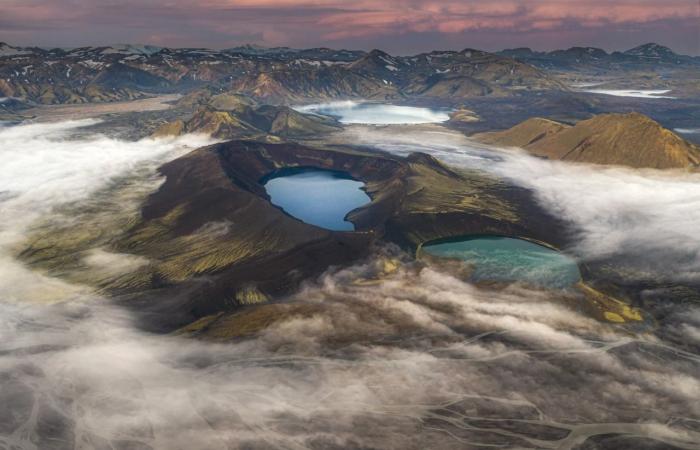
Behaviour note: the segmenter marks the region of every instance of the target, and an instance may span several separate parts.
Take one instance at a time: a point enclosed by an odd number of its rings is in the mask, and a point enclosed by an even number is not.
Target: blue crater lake
[[[526,240],[494,236],[478,236],[426,244],[421,248],[425,253],[434,256],[460,259],[474,266],[472,277],[474,281],[487,281],[522,282],[541,287],[563,289],[571,286],[578,282],[581,277],[576,261],[563,253]]]
[[[271,199],[271,203],[281,208],[288,214],[306,223],[334,231],[353,231],[355,226],[344,218],[351,211],[370,202],[370,197],[362,190],[364,183],[354,180],[348,173],[312,168],[287,168],[275,172],[261,180]]]

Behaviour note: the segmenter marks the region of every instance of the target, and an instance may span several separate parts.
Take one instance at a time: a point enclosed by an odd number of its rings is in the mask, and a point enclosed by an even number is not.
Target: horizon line
[[[198,46],[165,46],[146,43],[138,43],[118,42],[107,44],[68,46],[16,45],[0,39],[0,45],[4,44],[10,47],[25,49],[36,48],[44,50],[61,50],[65,51],[86,48],[115,48],[115,46],[150,47],[162,50],[168,49],[173,50],[204,50],[223,51],[247,47],[265,50],[287,49],[291,51],[299,51],[315,49],[327,49],[336,51],[371,52],[377,50],[391,55],[402,56],[408,56],[442,51],[459,52],[471,50],[480,51],[493,54],[510,50],[529,50],[533,52],[546,54],[558,51],[565,51],[575,49],[592,49],[601,50],[608,54],[621,53],[649,45],[657,45],[668,49],[678,56],[699,57],[700,53],[695,55],[677,53],[672,47],[654,41],[650,41],[633,46],[624,50],[610,50],[602,47],[583,45],[575,45],[564,48],[557,48],[550,50],[540,50],[526,45],[507,47],[493,51],[489,51],[471,47],[465,47],[461,49],[436,48],[428,52],[410,53],[397,53],[393,54],[378,47],[368,49],[346,48],[338,48],[323,46],[301,47],[295,47],[283,45],[277,46],[268,46],[249,42],[237,45],[218,48],[214,47]]]

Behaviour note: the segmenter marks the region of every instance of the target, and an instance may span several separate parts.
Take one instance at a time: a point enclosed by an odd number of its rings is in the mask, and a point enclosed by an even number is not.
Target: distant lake
[[[446,111],[420,107],[400,106],[385,104],[361,103],[350,101],[344,101],[294,107],[299,112],[320,114],[335,117],[342,123],[351,124],[370,124],[374,125],[405,124],[438,123],[449,120],[449,115]]]
[[[458,258],[474,265],[473,280],[478,281],[519,281],[538,286],[550,288],[567,288],[580,280],[580,274],[577,264],[573,259],[562,253],[526,240],[494,236],[478,236],[424,245],[421,249],[430,255],[440,257]]]
[[[263,184],[273,204],[281,208],[288,214],[306,223],[334,231],[353,231],[355,226],[344,218],[351,211],[370,202],[370,197],[361,189],[365,184],[354,179],[348,174],[343,172],[310,168],[288,168],[276,172],[263,179]]]

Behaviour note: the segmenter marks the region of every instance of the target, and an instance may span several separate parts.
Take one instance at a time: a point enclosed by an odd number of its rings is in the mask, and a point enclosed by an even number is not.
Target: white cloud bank
[[[350,101],[342,101],[294,107],[300,112],[313,113],[338,117],[341,123],[354,124],[386,125],[395,124],[410,124],[439,123],[449,120],[449,114],[444,111],[433,110],[428,108],[366,103],[361,103]]]
[[[578,233],[578,244],[572,250],[583,259],[591,260],[603,257],[618,256],[638,265],[640,269],[652,269],[675,279],[698,279],[700,275],[700,235],[697,231],[697,225],[700,221],[700,175],[677,170],[660,171],[652,170],[635,170],[618,167],[566,163],[535,158],[515,149],[501,149],[484,146],[457,133],[441,129],[415,131],[404,130],[400,133],[369,127],[356,127],[347,131],[352,141],[404,155],[416,151],[426,152],[448,163],[459,167],[480,169],[532,190],[541,204],[556,215],[572,222]]]
[[[144,183],[151,183],[153,167],[202,141],[194,140],[121,142],[98,135],[72,135],[89,122],[49,125],[28,125],[0,131],[1,193],[0,300],[0,448],[131,448],[144,449],[309,448],[456,449],[471,445],[550,448],[572,448],[589,436],[617,432],[688,449],[697,449],[700,385],[698,355],[649,335],[633,337],[569,309],[556,297],[515,287],[499,292],[481,289],[430,268],[423,268],[393,249],[381,250],[404,261],[402,268],[391,277],[370,285],[356,282],[376,275],[382,265],[375,259],[327,275],[307,286],[287,304],[304,306],[298,313],[270,312],[280,320],[248,339],[222,344],[148,334],[135,330],[130,314],[111,305],[88,288],[71,285],[28,270],[13,260],[7,250],[37,217],[61,219],[57,208],[69,201],[80,201],[126,172],[145,170]],[[638,217],[651,188],[642,188],[629,207],[618,198],[606,201],[586,198],[586,188],[627,179],[633,175],[613,170],[587,185],[592,168],[568,169],[516,154],[496,154],[486,149],[454,147],[453,136],[430,135],[432,152],[454,163],[484,167],[536,187],[543,201],[578,219],[588,237],[623,226],[620,221],[605,218],[624,205],[629,222],[666,225],[672,214],[687,214],[686,207]],[[668,326],[691,339],[700,333],[697,311],[680,310]],[[104,265],[140,263],[95,249],[87,262]],[[598,201],[600,218],[584,220],[569,208]],[[67,301],[46,306],[35,302],[41,290]],[[396,152],[416,147],[407,133],[399,147],[388,147]],[[657,191],[667,186],[657,179]]]
[[[0,304],[0,399],[11,416],[0,414],[0,444],[62,448],[130,445],[136,448],[188,448],[209,449],[274,447],[335,448],[460,448],[467,442],[541,448],[570,448],[590,435],[621,432],[691,449],[700,435],[680,419],[700,416],[696,400],[700,392],[697,355],[680,354],[650,336],[635,338],[584,317],[542,294],[514,288],[501,292],[483,291],[448,275],[407,265],[392,277],[372,286],[353,283],[375,271],[373,261],[327,275],[291,299],[306,310],[285,316],[253,338],[223,344],[141,333],[133,328],[128,314],[96,301],[80,304],[68,303],[46,307]],[[689,333],[698,333],[697,322],[678,323]]]
[[[36,220],[55,213],[60,206],[86,199],[99,189],[109,185],[118,176],[145,169],[152,173],[157,165],[190,149],[207,143],[208,139],[201,136],[186,136],[175,139],[146,139],[134,142],[128,142],[93,133],[82,133],[82,128],[95,124],[94,119],[67,122],[27,124],[0,128],[0,237],[0,289],[4,300],[22,301],[27,291],[29,298],[57,299],[65,293],[70,296],[76,292],[76,288],[27,270],[12,258],[12,247],[22,239],[28,227]],[[72,220],[68,217],[57,217],[56,220]]]

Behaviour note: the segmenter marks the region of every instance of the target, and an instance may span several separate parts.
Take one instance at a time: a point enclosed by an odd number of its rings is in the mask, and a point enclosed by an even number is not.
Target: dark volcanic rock
[[[527,191],[512,188],[480,174],[455,172],[428,155],[414,154],[407,158],[354,151],[323,150],[294,144],[271,144],[249,141],[232,141],[199,149],[160,168],[167,178],[162,187],[149,198],[142,211],[142,218],[113,245],[116,251],[140,255],[152,261],[148,268],[118,278],[103,287],[116,293],[139,293],[138,297],[147,301],[139,306],[142,310],[169,311],[169,320],[176,324],[241,305],[263,302],[295,290],[301,281],[319,274],[332,266],[348,264],[368,254],[378,240],[390,240],[408,249],[415,249],[426,241],[467,234],[484,233],[519,236],[561,244],[565,237],[549,231],[556,220],[539,208]],[[364,182],[372,202],[349,213],[348,219],[356,225],[356,232],[334,232],[301,222],[270,203],[260,179],[282,167],[312,167],[343,171]]]

